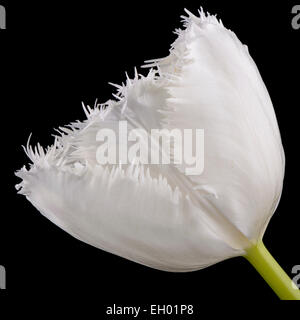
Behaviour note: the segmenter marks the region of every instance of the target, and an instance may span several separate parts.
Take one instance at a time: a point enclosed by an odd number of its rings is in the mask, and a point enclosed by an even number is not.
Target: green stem
[[[292,285],[292,281],[276,261],[265,247],[262,241],[261,241],[249,249],[244,257],[249,261],[260,274],[278,296],[282,300],[300,300],[300,291],[297,287]]]

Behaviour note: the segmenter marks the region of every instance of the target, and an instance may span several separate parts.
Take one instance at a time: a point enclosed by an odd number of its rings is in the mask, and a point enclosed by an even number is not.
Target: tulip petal
[[[143,167],[128,167],[126,171],[119,167],[109,170],[97,165],[93,170],[85,169],[78,175],[52,167],[45,168],[36,168],[27,173],[24,169],[17,174],[23,179],[21,192],[44,216],[76,238],[94,246],[126,258],[154,268],[169,271],[193,271],[233,256],[240,255],[241,251],[235,250],[229,247],[203,224],[199,218],[199,210],[183,197],[178,189],[172,190],[164,178],[154,179],[150,176],[149,170],[144,171]]]

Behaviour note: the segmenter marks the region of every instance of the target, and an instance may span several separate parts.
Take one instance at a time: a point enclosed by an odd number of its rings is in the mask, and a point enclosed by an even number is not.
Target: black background
[[[110,98],[113,89],[107,82],[120,83],[125,80],[125,70],[133,77],[134,66],[141,66],[144,60],[165,56],[176,37],[172,32],[176,28],[181,26],[180,19],[184,7],[195,13],[201,4],[209,13],[217,13],[226,27],[234,31],[243,43],[248,45],[250,53],[256,62],[271,96],[281,131],[287,162],[283,194],[278,208],[269,225],[264,238],[265,244],[290,276],[292,267],[300,263],[299,236],[299,184],[298,129],[300,54],[300,30],[293,30],[291,26],[291,9],[295,2],[280,1],[263,3],[254,1],[209,1],[170,2],[156,1],[125,2],[107,1],[61,2],[49,1],[13,3],[0,2],[7,9],[7,30],[0,30],[0,54],[1,156],[2,198],[0,230],[0,264],[5,266],[7,273],[7,290],[1,292],[0,301],[5,296],[28,296],[32,293],[42,297],[49,292],[57,303],[57,294],[97,297],[99,319],[104,315],[104,305],[118,303],[126,304],[181,303],[195,304],[199,311],[208,301],[224,300],[233,303],[245,301],[278,301],[275,295],[246,260],[239,258],[231,259],[197,272],[187,273],[169,273],[151,269],[94,248],[73,238],[43,217],[23,196],[17,195],[14,186],[18,181],[13,172],[29,162],[21,148],[32,131],[32,143],[52,144],[54,128],[85,117],[81,108],[81,100],[92,106],[96,98],[103,102]]]

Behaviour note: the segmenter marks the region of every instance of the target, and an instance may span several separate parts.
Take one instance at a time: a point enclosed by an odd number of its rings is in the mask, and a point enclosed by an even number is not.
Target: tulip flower
[[[94,108],[83,106],[87,119],[60,129],[53,145],[44,150],[39,144],[34,148],[28,144],[25,150],[32,163],[29,168],[24,167],[15,174],[23,180],[17,188],[45,217],[76,238],[96,247],[150,267],[166,271],[183,272],[198,270],[229,258],[240,256],[247,258],[270,285],[281,299],[300,299],[299,290],[293,288],[291,281],[264,246],[262,241],[263,235],[280,199],[284,177],[285,159],[279,130],[270,97],[258,70],[247,49],[232,31],[226,29],[216,17],[200,11],[197,17],[187,11],[187,16],[183,17],[185,28],[176,30],[177,38],[173,44],[167,57],[146,62],[150,70],[147,76],[135,74],[133,79],[127,78],[126,83],[117,87],[116,100],[110,100],[103,104],[95,104]],[[125,121],[130,129],[139,128],[149,133],[152,129],[204,130],[203,155],[202,171],[186,174],[190,164],[182,162],[163,164],[118,161],[114,163],[100,164],[97,157],[103,136],[98,134],[101,129],[120,133],[120,121]],[[128,144],[133,145],[132,139],[115,143],[121,150]],[[171,149],[174,158],[178,140]],[[111,153],[112,147],[108,145],[106,152]]]

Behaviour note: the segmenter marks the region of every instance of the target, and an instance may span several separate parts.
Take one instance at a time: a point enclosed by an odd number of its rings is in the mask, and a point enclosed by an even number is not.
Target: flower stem
[[[284,271],[272,256],[269,252],[264,245],[262,240],[255,245],[248,249],[246,255],[244,256],[254,267],[260,274],[278,296],[282,300],[300,300],[300,291]]]

